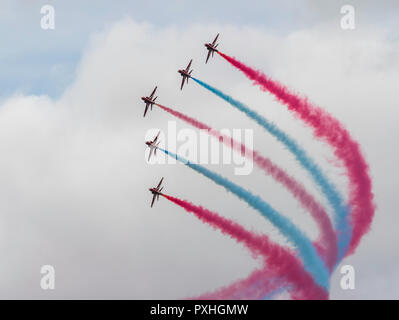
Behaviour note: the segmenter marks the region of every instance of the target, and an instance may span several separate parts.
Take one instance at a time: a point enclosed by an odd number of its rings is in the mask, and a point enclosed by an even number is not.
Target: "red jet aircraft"
[[[216,44],[216,42],[218,38],[219,34],[217,34],[217,35],[212,43],[206,43],[205,45],[206,49],[207,47],[208,53],[206,60],[206,64],[207,63],[211,55],[212,55],[213,58],[214,52],[215,52],[219,51],[215,48],[217,48],[218,44]]]
[[[148,160],[149,161],[151,157],[153,151],[154,151],[154,155],[156,155],[156,151],[160,142],[159,140],[157,143],[158,136],[159,138],[160,130],[157,135],[154,139],[155,140],[150,141],[146,141],[145,143],[150,149]]]
[[[191,73],[193,70],[189,71],[192,62],[192,58],[186,68],[187,69],[181,69],[177,71],[182,75],[181,91],[186,80],[188,84],[188,79],[191,78]]]
[[[151,208],[152,208],[155,201],[155,200],[159,200],[159,195],[163,194],[161,192],[163,188],[164,187],[160,188],[163,180],[163,176],[159,183],[157,187],[151,188],[149,190],[152,194],[153,196],[151,204]]]
[[[149,107],[150,107],[152,111],[152,107],[154,103],[157,98],[158,97],[153,98],[154,95],[156,91],[157,87],[156,86],[150,96],[145,97],[141,97],[141,98],[145,103],[146,104],[144,114],[144,118],[147,112]]]

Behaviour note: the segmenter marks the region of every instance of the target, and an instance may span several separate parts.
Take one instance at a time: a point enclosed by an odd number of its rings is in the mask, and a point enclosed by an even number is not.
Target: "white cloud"
[[[397,45],[389,42],[383,33],[358,30],[352,35],[326,27],[296,32],[286,36],[276,36],[259,29],[217,25],[202,26],[193,24],[182,30],[172,27],[162,28],[125,19],[92,38],[82,58],[75,81],[58,100],[54,101],[45,96],[12,96],[0,105],[0,244],[3,257],[0,267],[0,297],[137,298],[177,298],[199,293],[228,283],[249,273],[256,264],[244,248],[204,226],[193,217],[162,199],[150,210],[148,188],[165,175],[167,192],[206,206],[245,225],[269,233],[276,241],[282,238],[257,213],[210,182],[182,166],[148,166],[144,160],[144,137],[147,130],[153,128],[165,129],[170,116],[155,108],[146,118],[142,118],[143,106],[139,98],[158,84],[160,102],[194,116],[217,128],[254,128],[256,147],[302,181],[321,199],[312,183],[286,150],[247,119],[224,103],[190,82],[183,92],[179,91],[179,76],[176,71],[193,58],[194,74],[232,94],[271,119],[298,139],[321,164],[331,178],[345,189],[346,181],[328,161],[332,156],[328,148],[313,140],[309,132],[270,97],[252,86],[245,78],[217,57],[206,65],[203,44],[217,32],[221,33],[221,47],[304,93],[342,120],[362,144],[371,166],[379,208],[372,231],[351,261],[370,278],[380,279],[386,263],[397,264],[399,260],[391,238],[380,238],[399,222],[394,209],[397,203],[392,187],[397,184],[393,156],[387,157],[398,133],[395,122],[398,102],[395,85],[398,75]],[[315,225],[282,188],[256,171],[249,177],[232,177],[233,167],[215,169],[261,194],[274,206],[293,219],[313,237]],[[39,288],[40,265],[53,264],[57,270],[56,291],[44,292]],[[374,297],[376,282],[370,281],[370,291],[365,283],[360,297]],[[335,285],[336,278],[332,297],[346,297]],[[394,288],[388,293],[386,297],[398,297],[399,292]],[[371,258],[376,268],[367,267]],[[394,271],[389,277],[399,277]]]

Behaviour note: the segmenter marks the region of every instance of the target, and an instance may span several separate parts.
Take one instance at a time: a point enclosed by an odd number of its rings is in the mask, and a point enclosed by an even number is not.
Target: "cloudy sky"
[[[0,24],[0,187],[0,298],[180,298],[215,289],[244,277],[259,265],[245,248],[202,224],[188,213],[162,199],[151,209],[148,188],[156,184],[161,176],[165,176],[165,190],[170,194],[203,205],[252,229],[267,233],[274,240],[285,244],[285,238],[255,211],[205,178],[179,164],[147,164],[144,142],[157,128],[167,137],[170,127],[176,125],[178,131],[187,127],[157,108],[143,119],[141,97],[158,85],[159,101],[217,128],[253,130],[254,147],[304,183],[319,201],[327,203],[307,174],[278,142],[231,107],[191,82],[180,92],[177,70],[193,59],[194,74],[244,102],[296,138],[347,198],[347,181],[329,148],[313,139],[311,132],[268,95],[256,88],[241,74],[217,57],[205,65],[204,43],[220,33],[220,47],[307,96],[339,119],[359,142],[370,167],[377,209],[371,230],[364,238],[355,254],[341,263],[353,265],[356,271],[356,290],[341,290],[339,266],[331,280],[331,299],[399,298],[399,242],[396,186],[399,181],[396,165],[398,129],[397,122],[399,102],[397,87],[399,76],[399,4],[395,1],[330,1],[322,6],[320,1],[253,1],[234,5],[229,1],[167,1],[101,1],[97,2],[1,0]],[[260,195],[274,207],[290,218],[314,240],[318,234],[315,223],[286,190],[255,168],[249,175],[235,176],[233,165],[206,165]],[[40,288],[40,267],[47,264],[54,265],[56,272],[56,289],[45,291]],[[355,6],[355,30],[342,30],[340,7],[345,4]],[[42,30],[40,9],[45,3],[55,7],[55,30]]]

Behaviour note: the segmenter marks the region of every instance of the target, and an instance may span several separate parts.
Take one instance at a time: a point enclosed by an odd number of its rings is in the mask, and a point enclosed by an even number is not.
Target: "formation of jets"
[[[182,90],[185,83],[188,83],[189,78],[191,78],[192,69],[190,70],[191,65],[193,60],[191,59],[189,63],[185,69],[178,70],[178,73],[182,76],[182,80],[180,89]],[[149,108],[151,111],[157,97],[153,98],[158,87],[155,87],[151,94],[151,95],[141,98],[145,104],[144,118]],[[205,63],[207,63],[210,57],[214,55],[215,52],[218,52],[217,45],[218,47],[217,40],[219,35],[218,33],[212,43],[204,43],[205,46],[208,51]],[[152,154],[156,155],[156,151],[158,148],[160,142],[158,139],[160,132],[158,132],[157,136],[151,141],[146,141],[145,143],[150,149],[148,160],[150,160]],[[159,200],[159,196],[163,194],[161,192],[163,188],[161,185],[164,178],[162,178],[157,186],[149,189],[153,196],[151,204],[152,208],[155,200]]]

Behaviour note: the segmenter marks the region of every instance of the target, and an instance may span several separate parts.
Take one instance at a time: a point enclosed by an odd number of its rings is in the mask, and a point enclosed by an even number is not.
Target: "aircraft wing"
[[[157,187],[158,190],[161,185],[163,180],[163,177],[162,177]]]
[[[156,91],[157,87],[155,87],[149,98],[152,99],[153,96]]]
[[[149,104],[150,103],[146,102],[146,105],[143,117],[145,117],[146,114],[148,110]]]
[[[218,38],[219,34],[218,33],[214,40],[212,44],[213,46],[215,44]]]
[[[185,80],[185,76],[183,76],[182,79],[181,86],[181,90],[182,90]]]
[[[192,61],[192,59],[191,59],[187,67],[186,68],[186,72],[188,72],[190,68]]]
[[[152,154],[153,148],[150,148],[149,157],[148,158],[148,162],[150,159]]]
[[[208,61],[212,51],[210,50],[209,49],[208,54],[206,60],[206,64]]]
[[[153,141],[154,144],[157,140],[159,136],[160,132],[160,130],[157,135]]]
[[[151,208],[152,208],[156,198],[156,194],[154,194],[152,200],[151,204]]]

